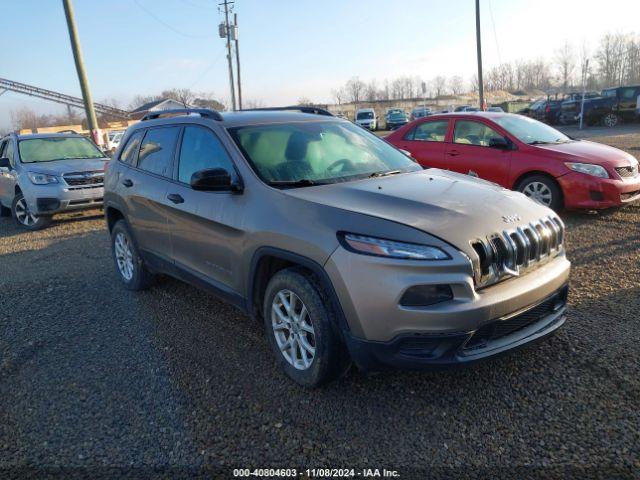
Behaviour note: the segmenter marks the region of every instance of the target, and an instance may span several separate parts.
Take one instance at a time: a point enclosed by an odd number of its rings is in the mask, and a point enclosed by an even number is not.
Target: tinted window
[[[148,130],[141,145],[137,166],[142,169],[162,176],[171,177],[171,167],[178,135],[180,127],[167,127],[165,128],[157,128]]]
[[[405,139],[408,140],[422,141],[443,142],[445,141],[446,134],[448,126],[448,121],[433,121],[422,123],[408,133]]]
[[[631,100],[631,99],[635,100],[637,96],[636,91],[636,89],[632,87],[628,88],[626,88],[622,89],[621,96],[623,98],[627,100]]]
[[[456,122],[454,133],[454,143],[481,146],[489,146],[491,138],[505,138],[486,125],[481,122],[460,120]]]
[[[190,183],[191,177],[195,172],[206,169],[222,168],[233,174],[232,162],[218,138],[211,131],[204,128],[196,127],[185,127],[180,153],[178,179],[184,183]]]
[[[129,139],[125,147],[120,156],[120,160],[126,163],[130,164],[135,165],[137,159],[138,149],[141,141],[145,131],[138,131],[133,134]]]

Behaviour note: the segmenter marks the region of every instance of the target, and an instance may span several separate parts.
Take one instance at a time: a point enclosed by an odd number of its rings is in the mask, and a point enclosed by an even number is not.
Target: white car
[[[373,108],[363,108],[356,111],[355,119],[355,123],[360,126],[368,129],[373,131],[377,129],[378,123],[377,116]]]

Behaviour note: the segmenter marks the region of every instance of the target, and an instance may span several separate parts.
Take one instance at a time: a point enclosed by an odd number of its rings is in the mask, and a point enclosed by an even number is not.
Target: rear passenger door
[[[426,168],[446,168],[445,160],[446,138],[449,124],[449,120],[428,120],[418,124],[407,132],[399,144],[400,148],[409,151],[414,159],[421,165]]]
[[[218,136],[209,127],[193,124],[184,126],[179,148],[178,161],[175,168],[174,179],[166,194],[173,200],[168,209],[168,221],[173,247],[173,255],[176,265],[191,274],[196,276],[226,293],[236,293],[240,291],[239,251],[242,241],[242,225],[244,196],[226,192],[196,191],[189,186],[193,173],[206,169],[222,168],[228,171],[236,181],[237,175],[233,163],[225,147]]]
[[[129,160],[131,164],[123,168],[120,175],[118,188],[126,204],[128,221],[133,229],[139,247],[151,262],[158,259],[170,261],[172,256],[170,236],[167,224],[167,215],[168,205],[167,192],[172,176],[177,143],[180,131],[180,126],[164,126],[148,129],[138,135],[133,133],[124,149],[120,160]],[[136,142],[140,145],[136,152]],[[132,155],[136,158],[129,158],[127,154]]]

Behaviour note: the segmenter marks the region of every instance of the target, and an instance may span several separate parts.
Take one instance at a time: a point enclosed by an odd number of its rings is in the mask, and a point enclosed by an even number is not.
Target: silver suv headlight
[[[583,163],[578,163],[566,162],[565,165],[570,169],[577,172],[601,178],[610,178],[607,172],[602,166],[593,164]]]
[[[49,184],[58,183],[58,180],[56,176],[40,173],[28,172],[28,177],[33,184],[38,185],[44,185]]]
[[[448,260],[452,257],[446,252],[440,248],[435,246],[415,244],[388,240],[374,237],[370,237],[351,233],[343,233],[340,237],[344,246],[351,251],[362,254],[400,259],[423,260]]]

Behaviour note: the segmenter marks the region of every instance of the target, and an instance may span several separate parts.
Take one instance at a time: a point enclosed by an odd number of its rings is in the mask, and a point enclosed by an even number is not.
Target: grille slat
[[[508,275],[518,275],[521,269],[527,268],[549,257],[561,250],[564,240],[564,226],[559,219],[549,216],[527,225],[520,226],[513,230],[505,230],[500,234],[491,235],[485,240],[476,240],[470,244],[478,256],[478,266],[476,278],[476,284],[481,287],[495,282]]]
[[[621,167],[615,167],[616,172],[623,178],[632,178],[637,176],[639,172],[638,165],[633,165],[635,166]]]

